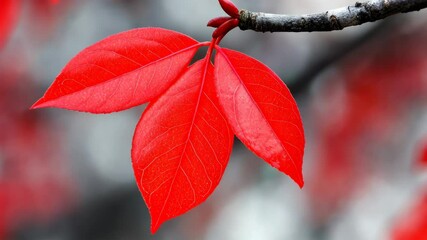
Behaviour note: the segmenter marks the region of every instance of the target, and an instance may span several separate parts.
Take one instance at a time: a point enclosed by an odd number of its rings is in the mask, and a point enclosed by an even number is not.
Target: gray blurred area
[[[125,239],[166,239],[249,240],[253,239],[284,240],[392,239],[393,227],[400,215],[420,196],[427,185],[427,170],[421,171],[414,170],[419,145],[427,136],[427,47],[426,9],[335,32],[313,33],[258,33],[235,29],[223,39],[222,46],[240,51],[262,61],[281,77],[296,97],[304,122],[306,142],[303,170],[305,179],[305,188],[301,189],[289,178],[258,158],[236,139],[231,159],[220,184],[207,201],[185,214],[165,223],[155,235],[150,234],[150,216],[134,180],[130,156],[133,131],[145,106],[107,115],[94,115],[55,109],[41,109],[26,113],[55,128],[56,139],[45,143],[47,149],[53,141],[61,141],[61,151],[54,156],[65,168],[72,200],[70,204],[41,221],[32,216],[13,224],[8,239],[24,240]],[[213,29],[205,27],[211,18],[224,15],[216,0],[80,0],[71,2],[58,18],[56,24],[46,36],[30,38],[28,32],[33,31],[27,6],[7,46],[0,55],[19,50],[25,58],[30,84],[21,87],[29,94],[22,109],[26,109],[42,95],[68,61],[84,48],[112,34],[134,28],[154,26],[182,32],[200,41],[209,41]],[[302,14],[318,12],[353,4],[350,0],[272,0],[266,1],[234,0],[238,8],[275,13]],[[43,167],[54,172],[59,169],[50,164]],[[7,121],[0,121],[2,129],[8,128]],[[4,149],[0,147],[0,164],[2,159]],[[384,87],[369,84],[374,82],[381,83]]]

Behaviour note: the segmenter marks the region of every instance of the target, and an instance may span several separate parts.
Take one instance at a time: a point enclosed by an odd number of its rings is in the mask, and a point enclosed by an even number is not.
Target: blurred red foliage
[[[16,24],[20,14],[21,8],[21,1],[19,0],[2,0],[0,10],[0,51],[6,43]]]
[[[425,192],[418,201],[408,209],[408,211],[401,215],[397,220],[394,225],[391,237],[392,240],[420,240],[427,239],[427,195]]]
[[[422,165],[425,166],[427,166],[427,143],[425,142],[424,141],[424,145],[420,147],[419,156],[418,162]]]
[[[35,92],[31,80],[26,72],[27,67],[16,50],[1,54],[0,63],[0,107],[2,111],[0,118],[1,133],[0,140],[0,239],[5,239],[8,233],[24,221],[35,221],[39,223],[45,221],[67,209],[74,202],[75,190],[70,175],[70,170],[67,164],[66,154],[63,150],[60,131],[53,123],[34,112],[30,112],[28,108],[33,100]]]
[[[0,239],[5,239],[23,223],[33,222],[39,224],[50,220],[55,216],[62,213],[74,203],[76,195],[76,191],[63,147],[63,143],[60,129],[49,120],[35,112],[31,112],[28,110],[37,93],[30,72],[30,61],[24,47],[12,42],[1,50],[0,61],[0,108],[2,112],[0,116],[0,233]],[[49,0],[29,1],[23,2],[16,0],[4,0],[0,9],[0,48],[5,44],[14,28],[25,6],[29,6],[28,11],[34,15],[25,19],[42,30],[47,22],[32,17],[39,15],[45,17],[49,16],[47,10],[54,7],[53,2]],[[22,34],[33,39],[37,44],[37,36],[32,33],[24,31]],[[36,33],[44,36],[48,30]],[[51,24],[58,20],[49,17]],[[48,10],[52,12],[56,10]]]
[[[65,16],[66,14],[71,8],[75,2],[70,0],[33,0],[28,2],[29,7],[30,9],[28,15],[29,20],[28,22],[27,31],[32,35],[40,40],[46,40]]]
[[[24,21],[24,24],[28,24],[25,35],[32,38],[36,38],[45,39],[52,32],[59,21],[70,8],[73,1],[67,0],[34,0],[30,1],[12,0],[2,0],[0,10],[0,50],[4,47],[8,41],[11,35],[17,26],[19,21],[25,16],[28,21]]]
[[[316,137],[315,168],[307,182],[312,213],[316,224],[323,224],[328,222],[369,180],[373,173],[380,174],[387,174],[385,170],[390,168],[405,146],[404,137],[409,135],[411,122],[416,118],[417,108],[426,108],[427,98],[427,44],[427,30],[424,26],[424,30],[417,28],[415,32],[393,31],[393,33],[368,43],[356,52],[353,53],[338,66],[332,78],[326,80],[317,96],[318,99],[312,107],[315,113],[313,127],[317,133]]]

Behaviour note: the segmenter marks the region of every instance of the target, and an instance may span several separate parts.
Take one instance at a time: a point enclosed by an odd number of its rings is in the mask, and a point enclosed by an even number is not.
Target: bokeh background
[[[149,231],[149,214],[133,178],[130,156],[132,134],[144,106],[108,115],[94,115],[57,109],[28,110],[52,82],[65,64],[82,49],[112,34],[138,27],[157,26],[182,32],[200,41],[208,41],[212,30],[204,26],[210,19],[224,14],[215,0],[0,0],[0,239],[183,239],[267,239],[271,240],[382,239],[427,239],[427,10],[395,16],[385,20],[339,31],[322,33],[257,33],[235,29],[221,42],[224,47],[233,48],[259,59],[279,74],[294,94],[302,113],[307,141],[304,160],[305,187],[301,190],[286,176],[273,169],[236,141],[230,161],[220,185],[206,202],[182,216],[165,223],[154,237]],[[235,0],[236,6],[254,11],[294,14],[314,13],[353,4],[350,0]]]

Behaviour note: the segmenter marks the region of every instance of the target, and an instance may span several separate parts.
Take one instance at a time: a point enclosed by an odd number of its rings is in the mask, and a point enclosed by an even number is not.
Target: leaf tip
[[[150,231],[153,236],[156,232],[157,232],[164,221],[154,221],[153,217],[151,221]]]
[[[298,170],[291,172],[288,174],[295,183],[297,183],[300,188],[301,189],[302,189],[304,185],[304,181],[302,171],[302,169],[301,169],[299,170]]]
[[[43,98],[41,98],[33,104],[29,109],[32,110],[39,109],[37,108],[42,108]]]
[[[297,167],[295,164],[287,165],[286,164],[282,165],[281,165],[274,161],[273,160],[270,164],[275,168],[281,172],[287,175],[302,189],[304,185],[304,182],[302,170],[302,165],[301,167]]]
[[[150,231],[153,236],[159,229],[164,222],[168,220],[166,217],[166,219],[161,216],[154,208],[149,206],[148,201],[147,201],[144,196],[144,201],[145,201],[149,211],[151,220]],[[141,188],[138,184],[138,186],[141,191]]]
[[[300,188],[301,190],[303,188],[305,183],[304,182],[303,177],[302,179],[302,175],[301,174],[301,178],[297,181],[296,182]]]
[[[154,226],[152,223],[150,230],[151,230],[151,234],[154,235],[157,231],[159,227],[160,226]]]

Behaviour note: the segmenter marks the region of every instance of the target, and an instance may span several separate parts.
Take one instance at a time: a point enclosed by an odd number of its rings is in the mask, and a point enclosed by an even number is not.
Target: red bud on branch
[[[227,21],[233,19],[233,18],[228,16],[224,16],[222,17],[217,17],[210,20],[207,24],[207,26],[217,28],[223,24]]]
[[[212,37],[215,38],[222,37],[226,35],[229,31],[238,26],[239,22],[239,19],[234,18],[227,21],[221,25],[213,32]]]
[[[229,0],[219,0],[219,2],[223,10],[230,16],[234,18],[239,18],[240,15],[239,12],[238,8]]]

